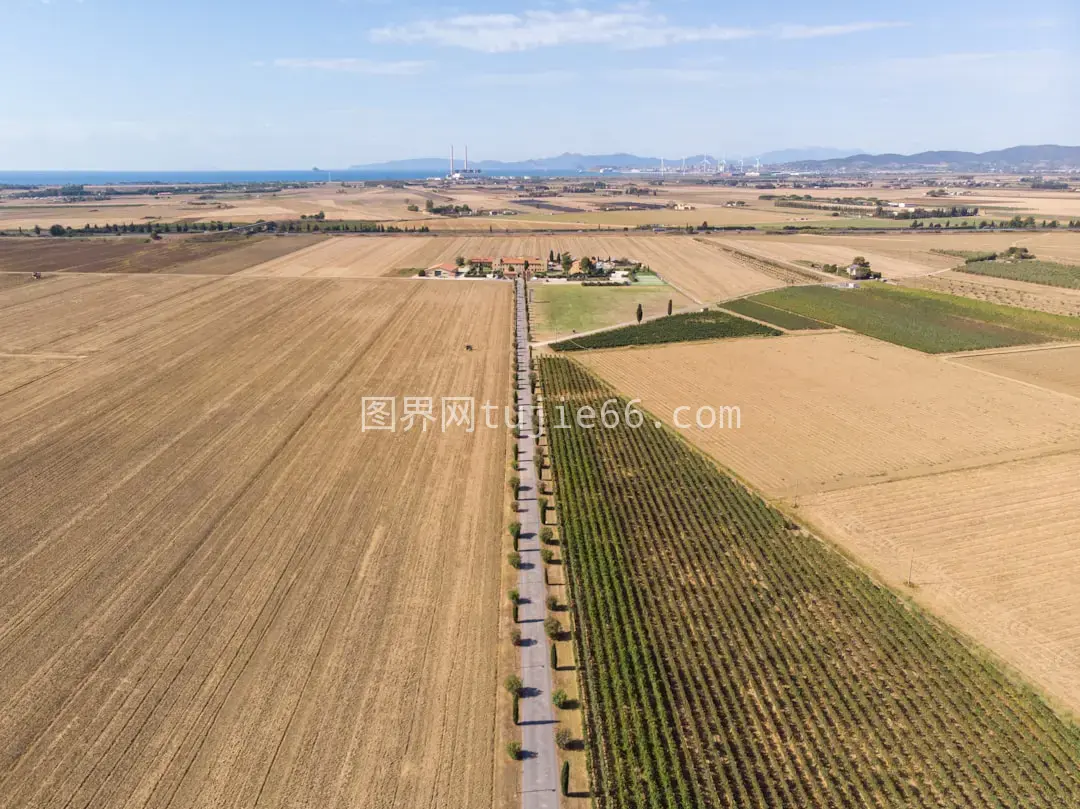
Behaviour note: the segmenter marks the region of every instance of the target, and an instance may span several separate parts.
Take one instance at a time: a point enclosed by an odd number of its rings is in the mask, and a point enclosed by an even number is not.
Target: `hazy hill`
[[[758,158],[763,164],[804,171],[871,170],[938,168],[957,170],[1014,170],[1080,168],[1080,146],[1039,145],[1016,147],[981,153],[961,151],[929,151],[911,155],[891,154],[853,154],[854,150],[812,147],[774,151],[743,159],[747,168]],[[534,171],[572,173],[599,169],[646,170],[659,168],[662,159],[623,153],[593,154],[565,153],[557,156],[514,162],[488,160],[472,161],[471,167],[481,169],[488,174],[510,174]],[[449,170],[449,157],[441,158],[419,158],[351,166],[356,170],[428,172],[441,175]],[[699,155],[665,159],[666,165],[673,168],[681,165],[684,159],[688,166],[699,166],[707,156]],[[463,167],[463,156],[458,155],[457,168]],[[716,161],[716,155],[707,155],[711,163]]]

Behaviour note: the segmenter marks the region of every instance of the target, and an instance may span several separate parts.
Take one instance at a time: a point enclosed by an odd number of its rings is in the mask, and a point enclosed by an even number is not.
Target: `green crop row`
[[[557,351],[571,351],[639,345],[647,345],[746,336],[752,335],[775,336],[780,335],[778,331],[722,311],[706,310],[663,317],[638,324],[573,338],[551,345]]]
[[[983,261],[969,262],[957,269],[962,272],[1028,282],[1042,285],[1075,289],[1080,288],[1080,265],[1071,265],[1039,260],[1025,260],[1013,261],[985,260]]]
[[[743,298],[731,301],[722,304],[724,309],[762,321],[787,330],[813,330],[832,329],[832,325],[764,304],[757,301]]]
[[[666,429],[654,429],[648,416],[643,427],[550,430],[564,556],[574,608],[592,791],[598,809],[725,807],[745,809],[831,809],[933,807],[941,809],[1035,809],[1080,806],[1080,733],[953,634],[877,584],[826,545],[805,534]],[[546,398],[574,407],[597,407],[616,394],[568,357],[548,357],[539,365]]]
[[[960,351],[1065,340],[1080,339],[1080,319],[990,303],[941,293],[870,282],[856,288],[814,287],[795,287],[764,293],[749,300],[843,327],[883,340],[929,353]]]

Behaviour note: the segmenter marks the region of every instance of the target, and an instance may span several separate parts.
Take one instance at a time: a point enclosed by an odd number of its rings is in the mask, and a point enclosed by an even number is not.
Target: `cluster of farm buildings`
[[[561,256],[555,260],[538,257],[480,257],[464,257],[458,261],[435,264],[427,269],[425,274],[436,278],[483,277],[514,279],[521,277],[528,278],[548,278],[605,279],[617,282],[627,281],[630,274],[641,269],[642,264],[625,259],[579,258],[563,261]]]

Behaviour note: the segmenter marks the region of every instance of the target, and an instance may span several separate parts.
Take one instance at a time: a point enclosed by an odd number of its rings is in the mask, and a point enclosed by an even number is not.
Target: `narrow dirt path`
[[[554,740],[555,717],[551,700],[552,686],[549,645],[544,630],[547,592],[540,550],[540,520],[538,502],[538,477],[535,466],[536,438],[532,423],[522,427],[518,441],[521,489],[519,500],[521,528],[519,547],[522,563],[518,587],[522,602],[519,608],[519,626],[522,638],[521,661],[524,694],[520,707],[523,752],[522,809],[556,809],[559,803],[557,761]],[[517,386],[520,406],[527,413],[533,413],[533,399],[530,383],[531,360],[529,351],[525,285],[519,279],[515,282],[517,302],[516,343],[518,366]]]

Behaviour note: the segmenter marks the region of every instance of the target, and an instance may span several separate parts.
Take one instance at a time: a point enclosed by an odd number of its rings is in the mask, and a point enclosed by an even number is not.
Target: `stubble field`
[[[0,805],[15,807],[490,806],[506,797],[495,748],[501,515],[506,438],[502,430],[365,432],[361,428],[361,396],[427,395],[440,396],[470,396],[504,405],[509,371],[510,285],[456,284],[447,288],[403,280],[352,281],[78,275],[10,288],[0,293],[0,349],[4,369],[24,381],[0,392],[0,622]]]
[[[0,239],[0,272],[54,272],[169,273],[226,275],[314,245],[322,238],[316,234],[284,237],[235,235],[230,237],[180,236],[155,241],[145,237],[81,238],[22,238]]]
[[[911,245],[903,245],[896,241],[882,241],[869,238],[802,235],[780,239],[748,238],[720,240],[738,249],[782,262],[810,261],[823,264],[836,264],[842,267],[848,266],[856,255],[862,255],[868,259],[873,269],[879,271],[887,278],[902,278],[922,275],[956,266],[961,260],[916,249]]]
[[[769,495],[788,497],[994,460],[1074,441],[1080,448],[1080,402],[958,367],[917,353],[849,333],[816,333],[766,340],[748,339],[698,345],[585,353],[579,359],[624,393],[641,397],[646,408],[670,421],[676,406],[691,406],[680,418],[691,423],[697,406],[739,405],[743,413],[740,430],[692,428],[680,432]]]
[[[954,362],[992,374],[1002,376],[1032,385],[1072,396],[1080,397],[1080,345],[1058,348],[1030,349],[982,353],[975,356],[959,356],[950,359]]]
[[[800,501],[799,514],[851,551],[893,585],[902,588],[910,573],[917,599],[979,640],[1051,695],[1056,703],[1075,713],[1080,710],[1080,661],[1075,642],[1080,629],[1080,551],[1075,540],[1080,527],[1080,498],[1076,498],[1076,483],[1080,478],[1080,452],[1066,452],[948,473],[812,495]]]
[[[245,275],[292,277],[311,276],[340,277],[369,277],[396,274],[398,270],[426,268],[438,263],[451,262],[457,257],[529,257],[545,259],[552,253],[568,252],[575,257],[628,258],[645,263],[693,301],[706,303],[753,293],[785,285],[784,281],[760,271],[711,246],[686,237],[667,237],[624,235],[458,236],[332,237],[313,246],[249,268]]]

